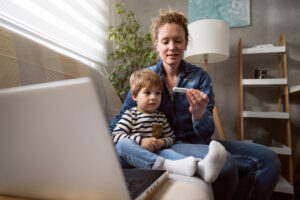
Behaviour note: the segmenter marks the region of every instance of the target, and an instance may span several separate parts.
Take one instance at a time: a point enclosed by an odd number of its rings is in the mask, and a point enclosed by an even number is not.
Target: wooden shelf
[[[277,85],[282,86],[287,84],[287,79],[285,78],[271,78],[273,79],[269,78],[271,79],[243,79],[242,84],[245,86],[279,86]]]
[[[299,96],[300,92],[300,85],[296,85],[291,87],[290,88],[290,94],[298,94]]]
[[[280,176],[279,180],[274,190],[274,192],[286,193],[290,194],[294,194],[294,189],[292,185],[282,176]]]
[[[243,117],[246,118],[262,118],[279,119],[289,119],[289,113],[283,112],[263,112],[247,111],[243,111]]]
[[[259,47],[247,48],[243,48],[242,50],[242,54],[265,54],[278,53],[282,53],[286,52],[286,46],[274,46],[272,47]]]
[[[290,148],[287,146],[277,141],[273,140],[272,141],[272,146],[267,146],[271,149],[277,154],[280,155],[292,155],[292,153],[291,148]],[[248,142],[254,142],[250,139],[246,139],[243,141]]]
[[[239,111],[240,133],[240,138],[245,141],[245,130],[249,126],[245,122],[246,118],[258,118],[255,123],[264,124],[265,118],[278,120],[275,123],[283,122],[283,126],[278,126],[278,132],[274,126],[272,136],[280,136],[280,142],[272,140],[272,144],[269,148],[271,149],[279,155],[282,155],[287,158],[281,159],[281,162],[286,162],[283,170],[289,181],[288,181],[281,176],[274,191],[277,192],[292,194],[294,193],[293,183],[294,175],[292,154],[292,150],[289,144],[292,144],[291,125],[290,116],[289,112],[264,112],[269,110],[264,106],[252,106],[252,110],[245,110],[244,103],[248,100],[246,95],[249,91],[245,87],[255,87],[260,89],[269,89],[265,87],[278,87],[278,93],[277,98],[273,98],[273,101],[267,103],[278,102],[278,108],[282,111],[289,111],[289,96],[292,94],[300,94],[300,85],[288,89],[288,79],[287,57],[286,38],[284,33],[279,38],[277,45],[269,44],[262,44],[254,46],[251,48],[243,48],[242,43],[242,39],[240,38],[238,43],[239,55],[238,53],[239,76]],[[273,78],[259,79],[245,79],[243,75],[243,57],[250,55],[258,55],[262,58],[270,55],[277,58],[278,64],[277,68],[278,70],[278,76]],[[286,128],[286,133],[282,130]],[[256,97],[260,99],[260,96]],[[276,111],[278,110],[272,109]]]
[[[272,141],[272,146],[270,147],[273,151],[274,150],[275,153],[281,155],[292,155],[292,153],[291,148],[277,141],[273,140]]]

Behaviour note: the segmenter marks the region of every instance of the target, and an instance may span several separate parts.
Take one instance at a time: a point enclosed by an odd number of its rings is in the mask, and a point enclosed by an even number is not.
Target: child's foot
[[[163,166],[163,169],[165,169],[172,173],[174,173],[188,176],[192,176],[195,174],[196,168],[196,161],[194,157],[188,157],[183,159],[177,160],[171,160],[165,159]]]
[[[209,145],[209,151],[205,158],[197,163],[197,173],[202,179],[208,183],[211,183],[215,181],[219,174],[226,160],[227,154],[226,150],[225,149],[219,142],[215,141],[211,141]]]

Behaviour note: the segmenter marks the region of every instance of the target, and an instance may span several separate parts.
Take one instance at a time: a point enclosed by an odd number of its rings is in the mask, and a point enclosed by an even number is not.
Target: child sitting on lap
[[[123,167],[128,165],[139,168],[152,169],[163,169],[175,173],[189,176],[193,176],[196,172],[205,182],[211,183],[215,181],[226,160],[226,152],[224,148],[220,143],[213,141],[209,144],[209,151],[204,159],[184,156],[168,148],[175,143],[175,135],[170,127],[166,117],[163,113],[157,110],[161,102],[161,95],[163,88],[163,83],[159,75],[154,71],[147,69],[143,69],[133,73],[130,78],[130,83],[133,100],[137,102],[137,107],[131,108],[125,112],[113,131],[112,136],[120,160]]]

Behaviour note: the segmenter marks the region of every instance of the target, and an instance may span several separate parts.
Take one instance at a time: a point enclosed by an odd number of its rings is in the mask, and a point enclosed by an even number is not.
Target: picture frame
[[[250,26],[251,22],[250,13],[250,0],[189,0],[189,22],[191,23],[198,20],[205,19],[218,19],[226,21],[230,27],[239,27]]]

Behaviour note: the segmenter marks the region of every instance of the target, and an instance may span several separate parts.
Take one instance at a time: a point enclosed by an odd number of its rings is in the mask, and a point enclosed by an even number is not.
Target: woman
[[[204,158],[208,150],[208,144],[214,131],[214,126],[212,112],[214,106],[212,82],[209,76],[203,69],[187,63],[183,60],[184,52],[187,48],[188,40],[187,20],[184,15],[175,11],[170,10],[163,13],[153,20],[152,29],[152,34],[156,47],[161,59],[158,64],[149,68],[160,75],[164,83],[164,89],[161,104],[158,110],[165,113],[176,136],[176,143],[171,148],[179,153],[189,156],[199,157]],[[269,199],[278,180],[280,169],[280,162],[277,156],[274,152],[263,146],[250,143],[245,143],[234,141],[219,141],[226,149],[228,153],[226,162],[217,180],[212,184],[214,192],[215,199]],[[126,110],[136,106],[131,96],[130,90],[120,113],[109,125],[112,131],[121,116]],[[171,88],[176,87],[190,88],[185,94],[179,93],[174,93]]]

